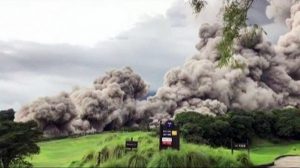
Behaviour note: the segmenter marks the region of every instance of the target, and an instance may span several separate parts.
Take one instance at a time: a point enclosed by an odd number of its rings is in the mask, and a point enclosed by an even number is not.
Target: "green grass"
[[[300,141],[295,141],[279,143],[272,143],[267,141],[259,140],[259,142],[253,142],[255,143],[251,149],[250,156],[251,159],[254,164],[257,165],[265,164],[273,162],[277,157],[285,155],[300,155]]]
[[[158,138],[154,136],[150,136],[154,133],[144,132],[109,132],[105,133],[74,138],[69,138],[58,140],[47,141],[38,143],[41,149],[40,154],[31,157],[26,160],[30,161],[35,167],[68,167],[72,162],[76,165],[81,164],[84,166],[94,166],[97,162],[98,152],[106,147],[110,155],[110,158],[104,162],[99,164],[103,167],[122,167],[127,166],[130,159],[133,160],[132,164],[146,164],[144,163],[135,162],[134,157],[143,156],[149,165],[155,165],[164,164],[160,162],[168,162],[168,158],[171,165],[173,161],[169,159],[176,156],[184,160],[189,154],[196,157],[200,155],[203,159],[203,154],[209,157],[209,162],[218,162],[218,166],[222,165],[226,166],[234,164],[237,164],[237,157],[241,152],[238,151],[231,155],[231,150],[222,148],[214,148],[204,145],[189,144],[181,141],[181,148],[180,152],[170,151],[159,152],[158,147]],[[300,142],[293,142],[281,144],[276,144],[261,140],[256,142],[254,146],[251,150],[250,157],[252,161],[255,165],[270,163],[278,156],[289,154],[300,154]],[[121,146],[124,145],[126,139],[130,139],[132,136],[134,140],[139,140],[139,149],[135,152],[129,152],[123,155]],[[87,157],[89,153],[91,156]],[[83,163],[84,159],[87,161]],[[204,157],[204,162],[206,162]]]
[[[124,144],[126,139],[132,137],[136,139],[141,136],[148,136],[148,133],[142,132],[134,132],[130,133],[108,133],[92,135],[74,138],[70,138],[43,142],[37,143],[40,147],[40,155],[35,155],[27,160],[33,163],[34,167],[58,167],[56,166],[64,167],[68,167],[71,162],[75,160],[80,160],[87,152],[100,149],[104,147],[105,145]]]

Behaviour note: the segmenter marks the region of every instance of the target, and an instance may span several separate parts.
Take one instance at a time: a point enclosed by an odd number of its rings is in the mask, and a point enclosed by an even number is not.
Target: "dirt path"
[[[300,156],[287,156],[289,157],[284,157],[277,160],[275,162],[274,166],[270,167],[273,168],[281,168],[285,167],[288,168],[286,167],[293,168],[300,168]]]

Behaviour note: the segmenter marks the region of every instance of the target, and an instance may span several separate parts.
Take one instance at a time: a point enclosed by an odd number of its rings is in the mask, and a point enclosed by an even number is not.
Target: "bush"
[[[111,161],[106,163],[102,165],[102,167],[109,168],[127,168],[126,164],[125,166],[124,163],[113,160],[111,160]]]
[[[240,153],[239,155],[238,153],[237,160],[241,165],[241,167],[248,168],[253,166],[250,160],[248,155],[245,153]]]
[[[162,168],[160,167],[167,168],[181,168],[186,167],[185,163],[185,159],[183,155],[180,152],[172,150],[164,150],[166,151],[162,151],[157,155],[155,155],[149,163],[147,167],[152,168]]]
[[[237,168],[241,167],[238,161],[237,161],[223,157],[219,156],[215,158],[213,162],[214,164],[210,167],[219,168]]]
[[[142,155],[137,153],[136,153],[130,157],[128,163],[128,168],[140,168],[147,167],[148,160]]]
[[[117,145],[113,150],[113,157],[117,159],[121,158],[124,154],[125,152],[125,147],[122,145]]]
[[[191,168],[205,168],[210,167],[210,163],[208,157],[206,155],[199,153],[193,152],[191,152],[186,155],[186,167]]]
[[[9,166],[13,168],[13,167],[24,168],[31,168],[34,166],[32,164],[26,161],[21,159],[19,159],[12,161],[12,162]],[[1,164],[0,166],[1,168]]]
[[[109,149],[106,147],[104,147],[99,153],[98,151],[97,161],[97,165],[99,165],[99,164],[104,162],[108,160],[110,156]]]

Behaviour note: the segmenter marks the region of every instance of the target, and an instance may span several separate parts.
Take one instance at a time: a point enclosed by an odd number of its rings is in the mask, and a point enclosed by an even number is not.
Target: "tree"
[[[278,137],[289,139],[300,139],[300,111],[299,109],[287,108],[289,109],[280,110],[276,110],[272,113],[274,113],[276,118],[275,125],[275,133],[276,133]]]
[[[233,60],[232,62],[233,48],[234,40],[239,37],[240,33],[239,35],[241,29],[247,26],[247,15],[248,11],[251,7],[254,1],[255,0],[226,0],[223,16],[223,37],[221,41],[218,45],[217,48],[220,55],[219,66],[228,65],[230,61],[233,63],[233,66],[238,67],[239,63]],[[206,4],[206,0],[191,0],[191,5],[196,13],[200,13],[203,8],[204,8]],[[254,29],[260,28],[256,25],[255,24]]]
[[[228,121],[220,120],[222,119],[217,119],[211,123],[209,127],[208,136],[207,138],[209,142],[209,144],[213,144],[215,146],[230,146],[231,139],[232,135],[231,127],[230,123]]]
[[[0,167],[7,168],[11,167],[13,165],[18,165],[18,168],[21,164],[27,167],[31,165],[23,159],[30,155],[39,153],[39,146],[35,143],[38,138],[43,134],[39,131],[36,123],[32,121],[25,123],[16,123],[13,121],[14,111],[12,110],[5,111],[1,111],[0,114]]]
[[[274,136],[273,134],[274,130],[273,128],[275,120],[273,113],[267,112],[257,111],[255,111],[253,112],[254,120],[253,128],[258,136],[262,138],[272,138],[270,137]]]
[[[231,126],[232,132],[233,137],[231,138],[236,142],[246,142],[246,140],[250,140],[252,136],[256,134],[255,133],[253,129],[253,126],[254,120],[250,113],[242,112],[236,112],[230,114],[229,119],[228,117]]]

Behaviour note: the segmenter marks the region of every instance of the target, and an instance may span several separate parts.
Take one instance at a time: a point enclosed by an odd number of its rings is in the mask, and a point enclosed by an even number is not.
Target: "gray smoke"
[[[136,110],[137,99],[140,99],[147,94],[148,86],[142,79],[129,68],[125,68],[121,70],[114,70],[109,72],[104,76],[96,80],[91,88],[78,88],[69,93],[62,93],[60,96],[40,98],[29,105],[23,107],[16,115],[15,121],[20,122],[25,122],[31,120],[36,121],[44,132],[46,136],[52,136],[65,135],[83,132],[97,132],[105,130],[117,129],[124,125],[133,126],[144,116]]]
[[[278,108],[282,108],[287,106],[300,107],[300,12],[300,3],[297,1],[283,1],[271,0],[267,11],[268,15],[276,20],[285,19],[290,31],[281,37],[277,45],[273,45],[267,41],[263,31],[259,29],[248,28],[241,30],[241,37],[235,40],[233,61],[232,59],[231,65],[238,65],[239,68],[235,67],[218,67],[218,63],[219,55],[216,47],[222,38],[222,27],[217,24],[203,24],[199,33],[200,41],[195,47],[200,51],[195,56],[187,60],[183,66],[172,69],[166,74],[163,85],[154,97],[149,99],[148,109],[158,109],[153,104],[159,105],[162,113],[168,117],[173,117],[178,113],[186,111],[195,111],[204,114],[213,115],[219,115],[231,110],[241,109],[250,111],[255,110],[266,110]]]
[[[222,38],[222,27],[218,24],[203,24],[199,32],[200,41],[195,47],[200,51],[191,58],[187,59],[183,66],[174,68],[165,74],[163,87],[159,88],[155,96],[142,100],[147,93],[148,86],[142,79],[129,68],[109,72],[104,76],[97,79],[92,87],[75,89],[69,94],[65,93],[59,96],[42,98],[23,108],[16,115],[16,121],[22,121],[35,120],[46,133],[52,135],[99,131],[117,129],[123,126],[136,126],[145,120],[151,122],[151,126],[156,126],[160,123],[173,118],[176,114],[187,111],[191,111],[214,116],[224,114],[231,110],[267,110],[289,106],[300,107],[300,3],[291,0],[285,5],[289,7],[281,6],[285,9],[280,9],[279,1],[272,0],[268,12],[270,17],[285,19],[290,31],[279,39],[278,45],[274,45],[267,41],[264,32],[260,29],[246,28],[240,31],[241,35],[234,43],[234,54],[230,64],[233,65],[220,68],[217,63],[220,57],[217,50],[217,46]],[[290,14],[285,10],[291,7]],[[285,12],[275,12],[279,10]]]
[[[136,108],[137,99],[144,97],[147,93],[148,87],[142,79],[129,68],[125,68],[122,70],[115,70],[108,72],[105,76],[95,80],[93,88],[87,89],[80,89],[76,90],[71,93],[71,97],[76,106],[79,118],[80,121],[76,121],[75,127],[78,125],[83,126],[77,123],[85,122],[90,124],[85,124],[86,126],[83,130],[91,130],[102,131],[105,129],[117,129],[125,124],[132,125],[140,118],[140,114],[137,113]]]
[[[77,116],[77,113],[75,107],[67,93],[62,93],[59,95],[54,97],[50,97],[40,98],[29,105],[24,106],[19,112],[15,113],[15,121],[20,122],[26,122],[32,120],[36,121],[41,129],[43,130],[45,135],[50,135],[54,136],[63,135],[67,135],[73,132],[71,124],[72,120]]]
[[[294,4],[298,1],[296,0],[268,0],[269,4],[269,6],[267,6],[266,13],[267,17],[271,19],[273,19],[278,22],[285,22],[288,17],[289,19],[290,15],[290,10],[293,4]]]

